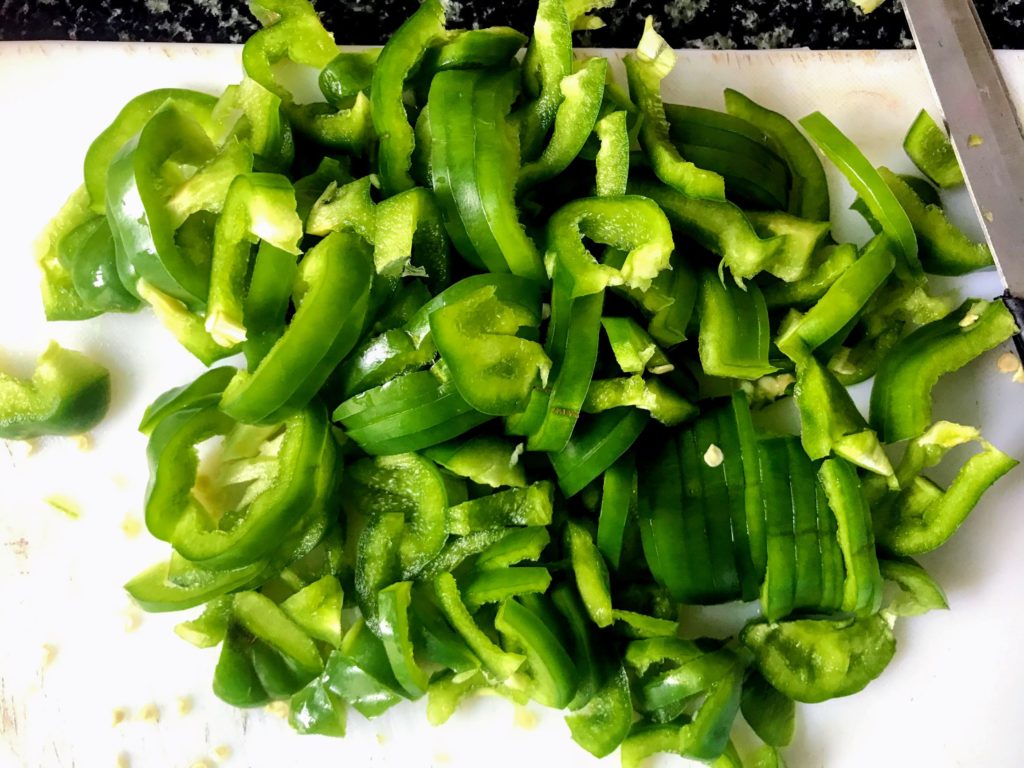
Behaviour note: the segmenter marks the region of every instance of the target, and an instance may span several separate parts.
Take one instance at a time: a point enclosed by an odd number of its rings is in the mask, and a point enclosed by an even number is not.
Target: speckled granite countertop
[[[581,44],[630,47],[638,38],[644,16],[654,13],[664,36],[676,47],[731,48],[797,47],[830,48],[890,48],[910,46],[909,34],[897,1],[891,0],[868,17],[853,8],[846,0],[619,0],[616,7],[602,14],[609,26],[581,37]],[[198,42],[241,42],[256,28],[243,0],[97,0],[85,4],[76,0],[0,0],[0,40],[48,39]],[[318,0],[317,6],[339,43],[380,43],[416,7],[416,0]],[[535,8],[535,0],[451,0],[450,11],[451,26],[481,26],[506,23],[526,31]],[[995,47],[1024,49],[1024,0],[975,0]]]

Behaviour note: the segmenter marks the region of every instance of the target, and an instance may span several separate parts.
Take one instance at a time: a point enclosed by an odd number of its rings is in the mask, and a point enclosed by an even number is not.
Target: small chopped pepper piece
[[[612,598],[608,570],[601,553],[596,546],[590,533],[580,524],[570,521],[566,529],[566,542],[577,586],[585,608],[592,621],[599,627],[611,626],[612,620]]]
[[[566,716],[566,722],[574,741],[594,756],[600,758],[611,754],[627,737],[634,716],[628,677],[624,668],[620,666],[611,672],[601,686],[583,707]]]
[[[891,442],[918,437],[931,425],[932,390],[939,378],[964,366],[972,360],[1018,333],[1014,320],[1003,303],[969,299],[950,315],[923,326],[899,342],[883,360],[872,388],[870,421],[882,440]]]
[[[927,111],[922,109],[912,123],[904,140],[903,146],[907,155],[922,173],[943,189],[956,187],[964,184],[964,177],[952,145],[944,130],[940,127]]]
[[[514,444],[500,437],[479,436],[442,444],[426,449],[423,454],[454,474],[467,478],[476,483],[496,488],[503,487],[523,487],[527,485],[525,469],[519,458],[522,451],[522,444]]]
[[[429,682],[429,676],[421,667],[414,657],[414,651],[410,627],[410,607],[412,599],[412,582],[404,581],[390,585],[378,593],[378,622],[381,639],[396,678],[409,696],[416,699],[426,692]]]
[[[647,425],[649,418],[648,414],[640,409],[628,408],[615,408],[596,415],[575,431],[573,436],[561,451],[549,453],[549,458],[557,476],[560,489],[568,497],[574,496],[596,479],[625,453],[637,440]]]
[[[251,146],[255,157],[255,164],[260,170],[287,171],[294,159],[295,149],[291,126],[283,111],[281,98],[247,76],[238,84],[229,86],[219,99],[211,115],[214,125],[218,130],[215,138],[223,141],[232,136]]]
[[[253,640],[238,628],[233,628],[228,634],[222,646],[213,677],[213,693],[231,706],[243,708],[261,706],[269,702],[271,698],[263,686],[254,668],[251,650]]]
[[[165,612],[183,610],[197,606],[258,581],[267,567],[266,561],[258,561],[236,569],[224,570],[211,570],[190,563],[174,552],[170,560],[150,567],[134,577],[125,584],[125,589],[142,608],[149,612]],[[170,579],[172,569],[177,571],[176,582]]]
[[[324,678],[326,689],[355,708],[360,714],[369,719],[377,717],[405,698],[401,688],[392,671],[384,645],[367,627],[361,618],[346,633],[340,649],[331,653],[325,665]]]
[[[626,191],[629,166],[630,139],[627,126],[627,114],[623,109],[608,114],[597,121],[594,129],[600,142],[600,147],[595,158],[596,170],[596,187],[595,192],[597,196],[609,196],[624,195]]]
[[[314,642],[296,623],[292,621],[280,607],[267,597],[258,592],[247,591],[235,594],[233,600],[233,616],[240,626],[244,627],[251,635],[267,644],[297,665],[297,672],[307,677],[305,683],[323,670],[323,661]]]
[[[463,536],[489,528],[512,526],[540,526],[550,524],[552,519],[553,488],[548,481],[541,481],[522,488],[514,488],[474,499],[449,507],[446,512],[448,533]]]
[[[318,80],[320,90],[326,100],[337,109],[343,107],[347,100],[361,92],[366,93],[370,92],[376,63],[383,49],[377,47],[362,51],[343,50],[321,70]]]
[[[566,707],[575,695],[577,684],[577,669],[556,633],[555,628],[535,612],[515,599],[507,599],[499,608],[495,620],[495,627],[512,646],[521,649],[525,655],[526,665],[531,682],[529,693],[532,699],[543,705],[559,709]]]
[[[78,352],[65,349],[55,342],[51,342],[37,360],[31,379],[25,380],[0,372],[0,439],[27,440],[47,435],[77,435],[87,432],[98,424],[106,414],[110,403],[110,374],[106,368]]]
[[[340,647],[342,638],[341,614],[343,603],[343,592],[341,584],[335,576],[327,575],[307,585],[283,601],[280,605],[285,614],[312,638],[325,642],[335,648]]]
[[[321,675],[310,682],[290,698],[288,720],[289,724],[297,733],[344,737],[346,730],[346,715],[345,702],[327,687],[325,675]]]
[[[756,670],[750,670],[745,679],[741,696],[741,710],[744,718],[759,737],[768,744],[778,747],[787,746],[792,740],[795,728],[795,705],[793,700],[777,690]]]
[[[921,274],[917,239],[909,218],[897,199],[876,170],[856,146],[827,118],[818,111],[800,120],[800,124],[827,157],[837,166],[860,196],[864,199],[869,209],[881,226],[883,231],[895,244],[899,258],[897,262],[896,270],[901,279],[918,280]]]
[[[429,190],[417,187],[393,196],[381,202],[376,209],[374,261],[377,273],[387,279],[394,279],[421,272],[432,292],[437,293],[448,287],[451,277],[449,246],[443,223],[442,215],[433,194]]]
[[[551,583],[551,575],[547,568],[536,566],[522,566],[483,570],[468,576],[462,590],[463,598],[468,609],[475,612],[483,605],[503,602],[507,599],[527,594],[541,594],[546,592]]]
[[[231,596],[225,595],[213,599],[206,603],[202,613],[195,619],[177,624],[174,629],[177,635],[191,644],[198,648],[204,648],[215,647],[225,640],[229,627],[232,614],[233,600]]]
[[[100,314],[100,309],[90,307],[78,292],[70,268],[60,259],[60,245],[69,235],[96,218],[97,214],[90,210],[90,200],[85,186],[81,186],[73,192],[55,216],[48,223],[34,243],[35,260],[42,274],[40,290],[45,316],[48,321],[71,320],[85,320]]]
[[[885,669],[896,651],[896,641],[888,622],[879,613],[868,617],[834,620],[803,620],[773,623],[759,623],[748,625],[741,634],[741,641],[753,653],[757,667],[766,680],[777,690],[796,701],[814,703],[859,692]]]
[[[643,34],[635,52],[626,56],[624,61],[631,94],[644,116],[640,134],[641,143],[659,179],[677,191],[692,198],[725,199],[725,182],[717,173],[703,170],[682,158],[669,138],[669,125],[660,93],[660,81],[674,68],[677,58],[671,47],[654,29],[653,17],[647,17]]]
[[[139,300],[125,288],[117,271],[116,251],[112,231],[105,217],[100,216],[88,220],[63,237],[57,244],[57,258],[69,277],[74,291],[88,309],[97,313],[110,312],[131,312],[140,308]]]
[[[893,596],[888,605],[884,607],[884,611],[897,616],[914,616],[923,614],[932,610],[947,610],[949,606],[945,593],[937,582],[916,562],[910,558],[880,560],[880,567],[883,579],[893,583],[898,587],[899,593]]]
[[[793,214],[813,221],[828,221],[830,217],[830,206],[827,179],[821,162],[811,145],[789,119],[760,105],[741,93],[732,89],[725,89],[725,109],[731,114],[744,119],[759,127],[768,138],[768,144],[788,165],[790,185],[787,211]]]
[[[606,379],[596,379],[592,381],[582,408],[585,413],[599,413],[619,407],[634,407],[649,412],[653,419],[667,426],[674,426],[693,418],[697,412],[696,408],[687,400],[656,378],[645,379],[641,376],[638,375],[626,378]]]
[[[875,524],[880,545],[894,554],[909,555],[923,554],[944,544],[963,523],[984,492],[1001,477],[1018,464],[1017,460],[1003,453],[982,438],[976,429],[941,421],[910,442],[897,472],[903,489],[897,497],[884,500],[875,511]],[[975,441],[981,445],[981,452],[971,457],[962,465],[949,487],[945,490],[921,474],[925,470],[937,465],[949,451],[958,446]]]

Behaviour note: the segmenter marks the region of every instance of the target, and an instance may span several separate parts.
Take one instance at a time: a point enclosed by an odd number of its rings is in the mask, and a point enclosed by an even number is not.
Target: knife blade
[[[1024,152],[1024,142],[1018,117],[991,47],[972,0],[902,0],[913,36],[943,113],[954,149],[964,172],[965,181],[1006,291],[1002,297],[1020,328],[1024,328]],[[1013,338],[1018,354],[1024,361],[1024,340],[1019,334]]]

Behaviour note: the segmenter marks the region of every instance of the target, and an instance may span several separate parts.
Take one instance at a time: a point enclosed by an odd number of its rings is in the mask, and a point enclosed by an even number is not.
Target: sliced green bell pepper
[[[549,458],[557,476],[560,489],[568,498],[576,495],[617,461],[637,440],[649,422],[649,415],[640,409],[628,408],[614,408],[594,416],[575,430],[573,436],[561,451],[549,453]]]
[[[743,288],[706,269],[701,275],[700,310],[699,356],[704,372],[713,376],[738,378],[752,380],[772,373],[778,369],[769,363],[770,331],[766,304],[759,288],[753,282]]]
[[[927,111],[922,109],[918,114],[909,129],[902,145],[907,155],[922,173],[943,189],[958,187],[964,183],[964,177],[952,145],[944,130],[940,127]]]

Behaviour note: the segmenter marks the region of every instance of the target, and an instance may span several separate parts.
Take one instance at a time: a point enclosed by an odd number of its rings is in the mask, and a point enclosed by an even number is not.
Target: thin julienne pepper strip
[[[577,669],[552,627],[533,611],[515,599],[509,599],[502,603],[495,619],[495,628],[516,647],[522,648],[532,683],[530,690],[531,697],[542,705],[560,709],[568,705],[575,694],[577,683]]]

